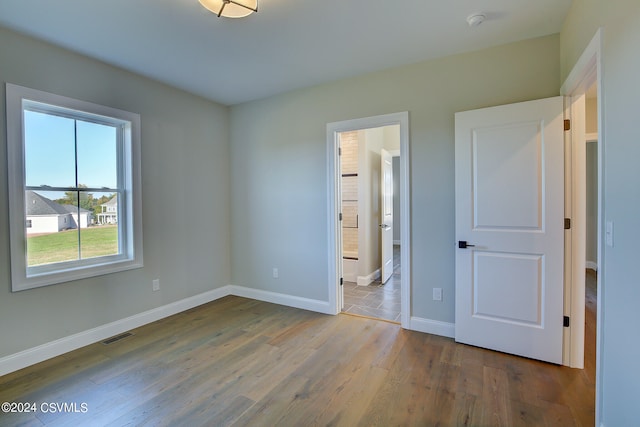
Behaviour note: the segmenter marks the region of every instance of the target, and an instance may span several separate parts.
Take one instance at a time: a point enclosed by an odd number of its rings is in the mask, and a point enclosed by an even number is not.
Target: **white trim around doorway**
[[[605,216],[604,201],[604,158],[606,154],[603,101],[604,97],[602,69],[602,54],[603,32],[600,27],[596,32],[571,71],[561,88],[561,94],[570,98],[584,96],[588,86],[595,82],[597,86],[598,131],[597,135],[598,145],[598,223],[597,254],[598,278],[596,334],[596,358],[595,417],[596,425],[600,425],[602,418],[602,381],[601,377],[603,332],[602,291],[605,287],[603,270],[605,266],[602,261],[604,256],[604,249],[603,244]],[[580,366],[584,363],[583,359],[584,349],[584,324],[571,323],[578,328],[570,333],[568,359],[564,364],[571,366]],[[573,280],[565,285],[565,295],[569,295],[571,303],[570,316],[580,318],[578,311],[584,312],[584,290],[575,289],[575,284]],[[583,201],[579,199],[578,204],[570,206],[572,213],[577,209],[585,209],[582,205]],[[572,140],[572,144],[584,143],[584,131],[580,136],[582,140]],[[574,261],[564,267],[574,270]],[[578,136],[572,132],[571,138]],[[577,300],[576,296],[581,297]]]
[[[327,212],[328,224],[328,286],[329,306],[333,314],[338,314],[340,310],[339,292],[341,268],[340,252],[341,236],[339,226],[339,214],[338,210],[340,193],[339,175],[338,140],[338,134],[342,132],[393,125],[400,125],[400,201],[401,271],[401,326],[406,329],[410,328],[410,247],[410,196],[409,149],[409,112],[400,112],[364,118],[341,121],[327,124],[327,154],[328,208]]]

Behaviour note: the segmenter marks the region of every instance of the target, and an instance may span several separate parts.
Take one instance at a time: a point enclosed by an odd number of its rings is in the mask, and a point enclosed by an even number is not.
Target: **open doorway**
[[[585,265],[586,269],[585,276],[585,320],[584,369],[595,378],[596,354],[596,336],[598,281],[598,256],[597,252],[598,240],[598,109],[598,97],[597,86],[595,82],[587,90],[585,94],[585,191]]]
[[[596,292],[599,278],[596,271],[600,263],[602,222],[601,217],[601,169],[602,143],[600,136],[601,112],[599,67],[600,49],[600,31],[594,37],[567,79],[561,90],[566,97],[565,116],[571,119],[566,142],[566,157],[565,216],[571,220],[565,235],[565,284],[565,314],[569,319],[569,326],[565,331],[563,364],[577,368],[584,368],[588,358],[593,369],[598,345],[592,341],[598,340],[598,305],[599,297]],[[597,303],[593,313],[589,312],[588,299]],[[593,334],[589,335],[588,323],[594,324],[592,328]],[[593,294],[587,296],[587,290]],[[591,285],[589,290],[587,284]]]
[[[329,290],[329,301],[335,309],[335,314],[351,309],[352,313],[400,322],[403,327],[408,327],[410,318],[409,220],[408,113],[404,112],[327,124],[328,184]],[[382,221],[382,213],[393,197],[393,192],[396,196],[397,206],[394,222],[399,228],[399,234],[386,233],[391,237],[391,259],[387,265],[393,268],[388,280],[381,280],[382,270],[382,228],[392,231],[393,225]],[[387,139],[396,141],[386,147],[392,158],[396,156],[397,170],[388,175],[388,180],[384,181],[385,176],[382,172],[382,153],[388,143]],[[357,293],[362,303],[369,299],[370,310],[357,312],[353,299],[345,308],[345,289],[348,294]],[[357,167],[348,159],[350,150],[357,155]],[[391,176],[396,174],[398,189],[394,191]],[[349,147],[348,139],[358,141],[357,148]],[[389,198],[385,199],[383,195],[385,188],[389,190]],[[374,296],[377,291],[386,292],[387,295]],[[394,305],[395,314],[387,309]]]
[[[342,235],[343,292],[344,296],[343,313],[377,318],[400,323],[401,310],[400,207],[399,199],[400,155],[400,126],[396,124],[385,126],[340,132],[338,136],[340,151],[340,166],[341,194],[339,210],[342,214],[341,229]]]
[[[565,315],[570,318],[569,327],[565,329],[563,364],[576,368],[584,368],[587,380],[595,382],[595,420],[601,419],[601,397],[602,385],[599,380],[602,318],[601,314],[602,288],[602,245],[610,245],[610,229],[603,217],[603,187],[602,178],[604,145],[602,127],[603,121],[601,63],[602,31],[598,30],[580,57],[561,88],[561,93],[566,97],[565,118],[570,118],[570,130],[565,141],[566,159],[565,211],[571,222],[565,236]]]

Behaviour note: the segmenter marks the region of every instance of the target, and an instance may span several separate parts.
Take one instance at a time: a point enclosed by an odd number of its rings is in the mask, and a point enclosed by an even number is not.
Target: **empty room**
[[[0,426],[157,425],[304,426],[309,425],[626,426],[638,424],[635,408],[640,390],[640,344],[633,333],[640,323],[637,263],[640,234],[640,178],[636,96],[640,98],[640,3],[635,0],[540,0],[435,1],[149,0],[108,2],[0,0]]]

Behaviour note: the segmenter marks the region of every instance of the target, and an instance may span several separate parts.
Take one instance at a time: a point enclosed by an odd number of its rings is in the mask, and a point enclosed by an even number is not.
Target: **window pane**
[[[73,206],[73,198],[63,192],[37,192],[27,190],[25,194],[25,210],[26,214],[25,225],[27,240],[27,265],[32,266],[78,260],[79,254],[78,227],[73,214],[78,208],[77,202]]]
[[[11,291],[18,291],[142,267],[142,233],[140,206],[140,115],[7,83],[5,87],[7,148],[7,164],[11,266]]]
[[[84,186],[92,188],[117,188],[117,127],[81,121],[77,121],[77,144],[78,166],[78,182],[80,187]]]
[[[75,178],[75,137],[74,120],[49,114],[25,110],[24,115],[25,166],[26,186],[37,186],[46,185],[54,187],[71,187],[76,185]]]
[[[83,259],[102,256],[115,255],[119,253],[118,230],[118,199],[117,195],[106,193],[96,193],[89,198],[93,203],[93,209],[81,209],[80,214],[81,240],[81,253]]]

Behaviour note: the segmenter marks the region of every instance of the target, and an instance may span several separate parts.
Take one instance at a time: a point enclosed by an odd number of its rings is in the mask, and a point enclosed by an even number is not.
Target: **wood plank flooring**
[[[330,316],[237,297],[227,297],[131,331],[133,335],[106,346],[99,342],[0,378],[0,402],[35,402],[36,413],[11,414],[0,413],[0,426],[122,426],[126,425],[183,426],[397,426],[592,426],[594,422],[594,382],[593,365],[584,371],[567,368],[454,343],[451,339],[401,329],[398,324],[345,315]],[[43,410],[50,403],[76,403],[76,412]]]

